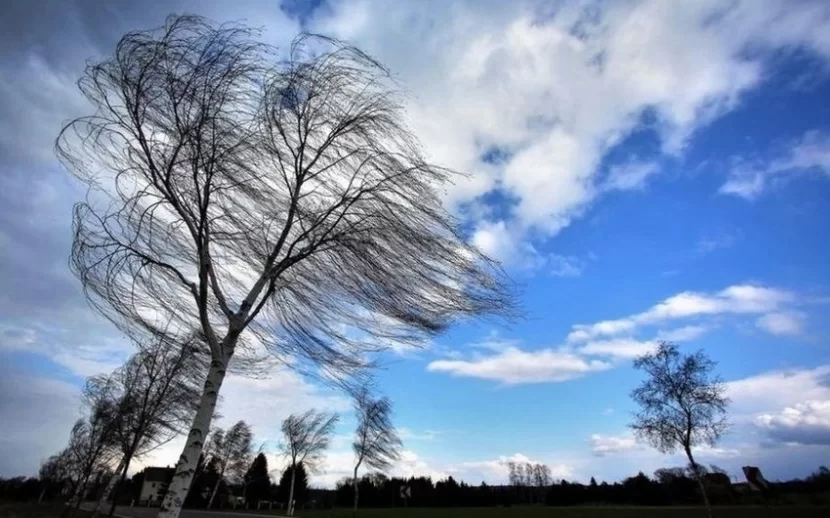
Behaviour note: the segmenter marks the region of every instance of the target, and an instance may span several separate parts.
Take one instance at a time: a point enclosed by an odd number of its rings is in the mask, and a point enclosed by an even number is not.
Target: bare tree
[[[288,458],[292,473],[289,492],[288,515],[292,517],[294,510],[294,489],[297,467],[301,464],[310,471],[317,469],[328,446],[330,438],[339,419],[338,414],[330,414],[310,410],[303,414],[291,414],[283,422],[281,427],[284,441],[282,445],[283,454]]]
[[[206,357],[197,340],[191,339],[183,343],[172,343],[167,335],[154,337],[139,345],[140,352],[133,356],[109,377],[116,393],[117,405],[114,424],[114,438],[120,453],[119,463],[93,512],[96,516],[102,504],[112,496],[109,516],[114,515],[119,489],[123,485],[132,460],[148,453],[187,430],[195,410],[195,403],[199,397],[199,385],[206,369]]]
[[[207,507],[212,508],[219,486],[226,476],[235,479],[241,479],[250,463],[253,436],[249,425],[244,421],[239,421],[226,432],[220,428],[216,429],[212,434],[210,450],[212,458],[216,460],[218,464],[219,475],[211,494]]]
[[[44,486],[38,500],[39,504],[48,492],[55,487],[66,487],[67,483],[71,482],[71,478],[73,473],[73,466],[71,456],[67,448],[56,454],[51,456],[41,464],[39,471],[39,478]]]
[[[258,42],[256,32],[240,25],[215,25],[195,16],[173,16],[159,29],[126,33],[111,58],[89,65],[79,84],[96,113],[73,121],[63,128],[55,146],[62,162],[94,191],[74,209],[74,236],[71,264],[93,306],[129,334],[173,323],[183,330],[197,329],[207,344],[212,358],[193,423],[159,516],[169,518],[178,516],[206,438],[217,397],[232,359],[242,353],[272,353],[303,373],[322,373],[321,378],[347,384],[371,365],[364,354],[392,342],[416,344],[467,316],[511,313],[513,298],[498,267],[465,241],[457,223],[442,206],[439,193],[455,173],[428,163],[404,120],[402,98],[385,68],[359,50],[330,39],[306,36],[298,38],[281,61],[273,60],[274,50]]]
[[[392,408],[390,400],[386,397],[374,398],[367,388],[356,393],[355,404],[358,423],[353,447],[356,457],[356,462],[353,475],[354,499],[354,511],[358,508],[359,493],[358,488],[358,469],[364,464],[373,470],[387,470],[400,456],[401,441],[391,420]]]
[[[710,518],[712,513],[702,476],[702,469],[693,456],[692,447],[703,444],[713,446],[728,428],[726,413],[728,402],[722,380],[713,373],[716,364],[701,351],[688,355],[682,354],[675,343],[661,342],[655,352],[642,356],[635,361],[635,367],[644,371],[648,377],[632,393],[632,398],[640,407],[631,426],[637,435],[662,452],[672,452],[680,448],[684,451],[689,461],[691,470],[699,485]]]
[[[78,509],[86,492],[90,479],[94,473],[105,471],[112,461],[115,452],[114,427],[117,405],[113,395],[114,386],[108,377],[93,377],[87,380],[83,395],[89,414],[87,418],[78,419],[71,430],[67,453],[74,471],[72,494],[69,505],[65,509],[63,515],[69,515],[72,509]]]

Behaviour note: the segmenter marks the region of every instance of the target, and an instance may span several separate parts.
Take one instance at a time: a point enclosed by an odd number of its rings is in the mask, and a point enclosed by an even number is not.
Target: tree
[[[362,464],[374,470],[387,470],[400,456],[401,441],[391,421],[392,409],[390,400],[386,397],[374,398],[366,388],[357,393],[355,401],[358,423],[353,447],[356,457],[356,462],[353,475],[354,499],[353,509],[357,511],[359,496],[358,471]]]
[[[300,464],[312,471],[316,469],[322,460],[322,456],[329,444],[330,437],[339,418],[338,414],[330,414],[310,410],[303,414],[291,414],[283,421],[281,429],[283,434],[284,442],[282,446],[283,454],[289,459],[289,466],[295,468],[292,472],[292,477],[297,471],[296,467]],[[294,509],[293,478],[292,480],[289,493],[288,506],[288,515],[292,517]]]
[[[248,502],[248,498],[255,503],[268,498],[271,483],[268,468],[267,459],[263,453],[259,453],[255,458],[245,475],[243,481],[244,486],[243,495]]]
[[[139,345],[140,352],[133,356],[110,377],[117,401],[114,426],[114,438],[121,455],[118,466],[93,513],[97,514],[100,504],[112,495],[109,517],[114,514],[120,488],[124,483],[132,460],[146,454],[185,431],[195,411],[194,403],[199,397],[198,384],[206,368],[204,361],[204,351],[200,350],[198,341],[193,339],[181,344],[170,343],[170,337],[160,336]]]
[[[112,461],[116,451],[114,430],[118,407],[114,394],[114,384],[110,378],[102,376],[88,378],[83,390],[83,400],[89,414],[86,418],[79,419],[72,428],[67,451],[69,462],[74,472],[70,505],[66,507],[63,514],[68,515],[73,508],[78,509],[83,499],[93,474],[105,471]]]
[[[442,205],[440,192],[456,173],[427,162],[405,121],[402,97],[386,69],[360,50],[323,37],[299,36],[282,60],[273,59],[274,50],[258,41],[255,31],[239,25],[216,26],[197,16],[170,16],[162,28],[125,34],[111,57],[89,65],[78,84],[95,113],[72,121],[62,129],[55,146],[62,163],[95,193],[75,206],[71,265],[92,305],[129,335],[164,332],[170,326],[186,334],[195,329],[212,354],[198,406],[173,479],[158,516],[178,517],[205,441],[223,381],[233,359],[267,351],[301,371],[351,388],[370,364],[365,355],[390,343],[419,344],[461,319],[486,314],[511,315],[514,301],[500,268],[466,241],[458,223]]]
[[[688,355],[681,354],[676,344],[662,341],[655,352],[644,355],[635,361],[635,367],[646,372],[647,378],[632,393],[632,398],[640,407],[631,426],[637,435],[662,452],[673,452],[680,448],[684,451],[689,461],[691,470],[698,483],[708,513],[711,518],[711,508],[702,477],[701,468],[693,456],[692,448],[702,444],[713,446],[727,429],[726,410],[728,403],[723,382],[713,372],[716,364],[701,351]]]
[[[73,468],[71,456],[70,452],[66,449],[56,454],[51,456],[41,464],[39,471],[39,478],[43,485],[38,501],[41,502],[46,494],[55,486],[62,487],[70,480]]]
[[[212,436],[210,449],[212,456],[216,461],[219,475],[208,502],[208,508],[212,508],[220,484],[227,475],[234,479],[241,479],[245,472],[250,461],[252,446],[252,433],[248,424],[244,421],[239,421],[226,432],[220,428],[216,429]]]
[[[280,479],[278,496],[279,500],[286,503],[286,511],[291,506],[290,502],[295,501],[302,503],[306,501],[308,493],[308,476],[304,466],[301,462],[294,467],[289,464],[283,472]]]

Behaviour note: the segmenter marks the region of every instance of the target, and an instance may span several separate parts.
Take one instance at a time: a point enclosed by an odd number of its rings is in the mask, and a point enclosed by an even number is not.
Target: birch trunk
[[[226,375],[227,358],[212,360],[204,386],[197,411],[182,454],[177,464],[175,473],[163,500],[157,518],[178,518],[187,495],[209,430],[216,405],[219,391]]]
[[[296,465],[294,465],[292,469],[292,473],[289,493],[288,510],[288,516],[293,516],[294,511],[294,507],[293,503],[294,499],[294,489],[296,473]]]
[[[108,518],[113,518],[117,504],[117,500],[123,487],[126,480],[127,475],[133,454],[131,453],[125,457],[123,470],[121,474],[119,482],[114,493],[108,514]]]
[[[101,496],[98,500],[92,514],[93,518],[97,517],[102,508],[104,502],[109,500],[110,496],[124,469],[125,462],[125,458],[122,457],[115,471],[109,480]]]
[[[709,499],[697,464],[692,455],[690,448],[685,447],[686,454],[694,471],[695,477],[698,483],[707,512],[709,518],[712,518],[712,511]]]
[[[207,505],[207,509],[211,509],[216,495],[219,487],[224,478],[225,466],[227,465],[228,459],[224,459],[222,466],[222,470],[219,472],[217,480],[211,493],[211,496],[209,500]]]
[[[356,466],[354,470],[353,478],[354,498],[353,507],[353,511],[356,512],[358,508],[359,493],[358,486],[358,466]]]

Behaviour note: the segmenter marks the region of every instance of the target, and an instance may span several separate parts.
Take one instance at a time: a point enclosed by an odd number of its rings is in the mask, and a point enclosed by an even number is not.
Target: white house
[[[139,500],[140,503],[149,505],[162,503],[161,502],[176,469],[168,467],[164,468],[160,467],[149,467],[144,470],[144,478],[141,489]]]

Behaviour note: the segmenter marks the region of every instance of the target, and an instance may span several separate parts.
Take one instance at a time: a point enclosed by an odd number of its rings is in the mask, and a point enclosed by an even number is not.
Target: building
[[[169,484],[174,474],[175,469],[170,467],[149,467],[144,469],[144,476],[140,493],[139,502],[146,505],[160,504],[163,498]]]

